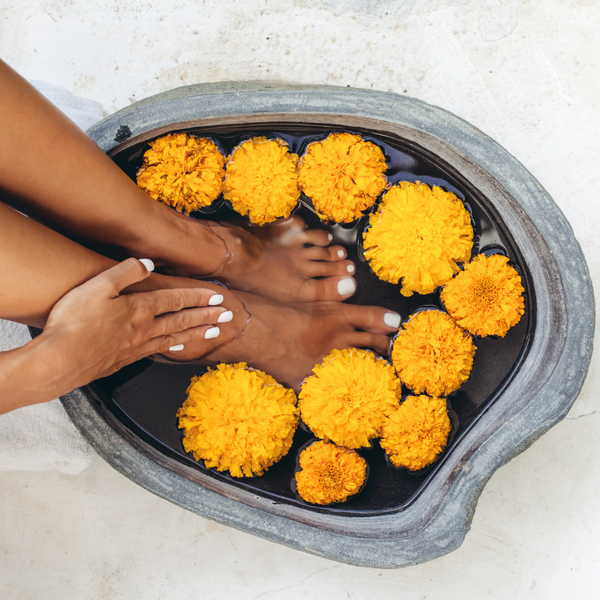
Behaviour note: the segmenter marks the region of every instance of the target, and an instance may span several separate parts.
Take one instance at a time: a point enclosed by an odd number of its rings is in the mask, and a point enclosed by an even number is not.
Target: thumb
[[[100,286],[113,297],[118,296],[122,290],[130,286],[147,278],[154,269],[154,263],[149,259],[141,259],[129,258],[98,275],[89,281]]]

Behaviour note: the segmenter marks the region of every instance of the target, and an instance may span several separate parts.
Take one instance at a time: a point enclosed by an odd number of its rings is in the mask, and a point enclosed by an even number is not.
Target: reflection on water
[[[526,350],[526,342],[533,332],[535,319],[531,311],[531,287],[527,269],[514,242],[495,213],[491,203],[457,173],[408,143],[390,136],[375,136],[365,131],[352,131],[377,144],[384,150],[389,167],[386,175],[391,182],[418,180],[433,185],[439,185],[461,197],[472,216],[475,234],[473,254],[489,250],[504,252],[519,269],[526,291],[526,312],[520,322],[502,339],[474,339],[477,347],[471,378],[449,400],[453,413],[453,440],[446,451],[446,455],[499,393],[516,369]],[[175,414],[185,399],[185,391],[192,376],[200,374],[200,368],[194,365],[169,365],[143,360],[96,384],[105,408],[114,414],[127,428],[175,461],[205,470],[183,451]],[[311,510],[353,515],[365,515],[401,509],[413,500],[442,462],[416,474],[390,468],[377,441],[369,448],[358,451],[367,460],[370,470],[369,483],[362,492],[344,505],[324,508],[308,507],[298,500],[290,488],[298,450],[312,438],[310,434],[299,427],[290,453],[261,477],[239,480],[213,471],[211,475],[279,502],[300,505]],[[399,295],[400,286],[381,281],[372,272],[362,256],[362,233],[368,221],[367,215],[353,224],[323,224],[310,207],[307,199],[302,196],[303,202],[296,211],[310,228],[325,227],[333,236],[333,244],[343,245],[358,269],[354,275],[359,288],[347,303],[380,306],[400,313],[403,319],[423,307],[441,307],[439,291],[425,296],[417,294],[407,298]],[[198,130],[189,132],[212,137],[226,154],[243,139],[261,135],[280,137],[289,143],[291,151],[301,155],[309,142],[326,136],[332,128],[296,124],[267,126],[218,128],[209,132]],[[140,143],[114,157],[115,162],[134,180],[148,143]],[[219,200],[214,206],[193,216],[210,220],[229,220],[240,216]]]

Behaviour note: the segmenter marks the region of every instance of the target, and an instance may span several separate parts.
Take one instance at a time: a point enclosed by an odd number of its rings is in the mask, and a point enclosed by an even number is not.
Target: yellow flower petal
[[[194,377],[187,391],[188,397],[178,412],[179,428],[184,430],[183,446],[186,452],[192,452],[196,460],[204,460],[207,468],[215,468],[220,471],[228,470],[233,477],[260,475],[288,452],[299,420],[295,394],[292,390],[285,388],[264,372],[248,368],[246,363],[232,364],[221,364],[199,377]]]
[[[288,218],[297,204],[300,194],[297,171],[298,156],[288,151],[287,144],[281,139],[269,140],[264,137],[257,137],[242,143],[233,151],[227,162],[225,179],[223,187],[224,198],[229,201],[234,209],[242,215],[247,215],[252,223],[261,224],[269,223],[281,217]]]
[[[432,396],[446,396],[456,390],[469,378],[473,364],[473,357],[476,349],[471,336],[457,325],[448,314],[438,310],[426,310],[414,314],[403,326],[393,345],[392,360],[399,377],[405,385],[418,394],[425,392]]]
[[[451,430],[451,424],[448,414],[446,400],[442,398],[430,398],[424,395],[407,397],[404,402],[386,415],[383,426],[380,444],[388,455],[391,463],[398,467],[405,467],[411,470],[419,470],[431,464],[447,445],[448,436]]]
[[[504,337],[508,330],[518,323],[524,313],[524,290],[519,273],[508,264],[508,257],[497,254],[487,257],[480,253],[459,274],[444,287],[441,294],[441,299],[449,313],[461,327],[473,334],[482,336],[495,335]]]
[[[224,157],[214,142],[207,138],[198,138],[181,132],[164,136],[150,143],[150,149],[145,152],[143,165],[137,174],[137,184],[148,195],[186,214],[211,204],[221,193],[224,170]]]
[[[344,501],[359,491],[365,480],[367,467],[366,461],[353,450],[321,441],[309,445],[300,455],[299,464],[301,470],[295,474],[297,492],[306,502],[323,505]]]
[[[383,173],[387,170],[384,154],[378,146],[361,138],[361,136],[347,133],[336,133],[328,136],[324,141],[311,143],[299,164],[299,180],[302,191],[312,200],[315,209],[321,217],[337,222],[350,222],[360,217],[364,211],[372,206],[379,195],[386,188],[387,180]]]
[[[379,436],[384,413],[386,409],[397,404],[401,389],[393,368],[387,361],[378,358],[370,351],[357,349],[341,350],[335,349],[312,369],[314,374],[304,381],[299,396],[299,406],[303,421],[316,436],[350,448],[366,447],[370,445],[370,440]]]
[[[436,186],[430,188],[427,184],[403,182],[386,192],[378,209],[369,219],[370,227],[364,234],[364,254],[374,272],[380,279],[396,284],[402,279],[402,295],[409,296],[416,292],[427,295],[451,279],[459,269],[458,264],[469,260],[472,248],[473,231],[469,214],[462,203],[455,195]]]

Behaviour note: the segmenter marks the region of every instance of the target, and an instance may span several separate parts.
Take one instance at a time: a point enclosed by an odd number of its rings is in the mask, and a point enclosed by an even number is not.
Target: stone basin
[[[392,568],[422,563],[458,548],[467,532],[482,488],[496,469],[518,454],[565,416],[581,389],[590,361],[595,318],[593,293],[585,259],[568,222],[547,192],[515,158],[479,130],[450,113],[414,99],[388,93],[324,86],[297,86],[239,82],[195,85],[176,89],[136,103],[97,124],[87,133],[127,172],[127,162],[135,163],[146,141],[171,131],[217,132],[274,131],[315,133],[328,130],[355,130],[402,149],[428,164],[433,165],[491,220],[505,243],[517,258],[527,287],[527,317],[508,371],[502,372],[469,420],[461,414],[462,428],[453,440],[451,450],[418,481],[414,491],[385,508],[372,499],[373,506],[351,508],[317,509],[305,506],[280,491],[264,489],[252,481],[246,485],[202,469],[177,451],[177,440],[169,446],[161,436],[114,402],[113,388],[100,381],[70,393],[61,399],[73,422],[103,458],[122,473],[150,491],[200,515],[280,543],[330,559],[361,566]],[[130,367],[131,378],[147,370],[144,365]],[[372,290],[368,302],[377,303],[377,292]]]

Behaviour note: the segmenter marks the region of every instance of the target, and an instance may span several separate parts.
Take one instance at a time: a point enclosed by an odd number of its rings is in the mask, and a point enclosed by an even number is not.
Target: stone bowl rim
[[[534,177],[502,147],[473,126],[445,110],[396,94],[327,86],[301,86],[243,82],[228,82],[181,87],[136,103],[106,118],[87,132],[109,156],[129,145],[172,130],[232,122],[262,123],[275,121],[324,123],[351,128],[353,123],[385,131],[385,127],[442,157],[493,200],[534,275],[538,319],[534,343],[525,359],[529,368],[520,370],[503,394],[504,401],[491,406],[461,455],[444,465],[436,485],[400,514],[349,519],[327,515],[314,519],[300,518],[288,507],[224,490],[191,473],[187,477],[170,469],[157,452],[117,433],[118,426],[102,413],[92,385],[61,398],[72,420],[101,456],[122,473],[150,491],[200,515],[286,545],[341,562],[363,566],[390,568],[421,563],[458,548],[467,533],[481,489],[497,468],[527,448],[536,439],[565,416],[580,391],[590,362],[595,318],[593,292],[584,256],[564,215]]]

